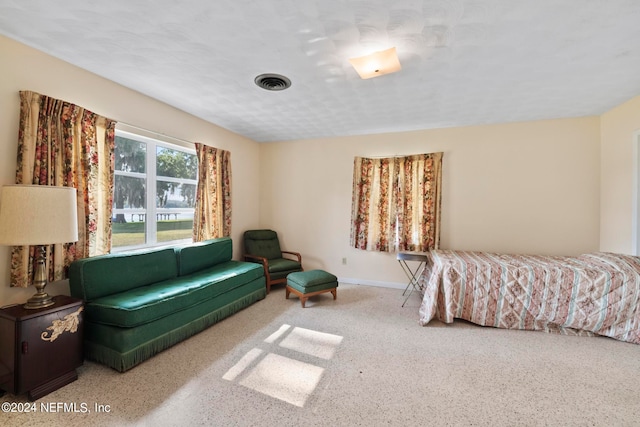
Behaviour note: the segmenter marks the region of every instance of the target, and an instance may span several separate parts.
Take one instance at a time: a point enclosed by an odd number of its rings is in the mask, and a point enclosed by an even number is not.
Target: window
[[[194,148],[175,144],[127,132],[116,130],[115,145],[115,169],[112,232],[112,251],[164,244],[191,241],[197,182],[197,158]]]
[[[387,158],[366,158],[356,157],[354,161],[353,190],[350,245],[358,249],[385,252],[408,251],[425,252],[432,249],[437,249],[439,244],[442,152]]]

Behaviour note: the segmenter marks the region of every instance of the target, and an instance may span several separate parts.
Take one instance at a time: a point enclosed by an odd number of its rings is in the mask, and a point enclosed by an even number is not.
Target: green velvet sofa
[[[221,238],[184,246],[104,255],[74,261],[70,266],[69,277],[71,295],[85,300],[84,347],[85,357],[124,372],[165,349],[199,332],[226,317],[266,297],[264,269],[258,264],[232,260],[232,242],[230,238]]]

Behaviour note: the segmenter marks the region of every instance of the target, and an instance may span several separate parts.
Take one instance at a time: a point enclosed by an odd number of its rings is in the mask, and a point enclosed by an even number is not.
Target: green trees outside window
[[[191,239],[192,235],[197,179],[197,158],[194,150],[165,142],[116,130],[114,199],[112,248],[118,249],[152,245],[162,242],[171,242]]]

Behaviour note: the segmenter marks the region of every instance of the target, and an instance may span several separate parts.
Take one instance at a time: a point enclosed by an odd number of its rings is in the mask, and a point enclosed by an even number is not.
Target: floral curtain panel
[[[194,217],[193,240],[197,242],[214,238],[230,236],[231,232],[231,165],[230,152],[205,145],[200,143],[196,143],[196,152],[198,159],[198,181],[196,193],[196,203]]]
[[[16,184],[64,186],[76,188],[78,201],[78,229],[79,240],[75,243],[51,245],[47,260],[49,281],[66,279],[68,267],[73,260],[86,257],[108,253],[111,245],[111,219],[113,186],[115,121],[98,115],[79,106],[30,91],[20,91],[21,102]],[[35,258],[35,247],[24,246],[12,248],[11,271],[11,286],[26,287],[31,285]]]
[[[439,247],[440,223],[442,152],[390,158],[355,158],[354,165],[351,231],[351,246],[358,249],[383,252],[412,251],[424,252]]]

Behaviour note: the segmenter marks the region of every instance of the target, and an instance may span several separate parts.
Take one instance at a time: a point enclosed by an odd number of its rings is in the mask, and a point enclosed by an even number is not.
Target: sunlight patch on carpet
[[[239,383],[254,390],[297,406],[302,407],[317,385],[322,375],[324,368],[271,353],[266,355],[250,373]]]
[[[295,327],[282,341],[279,346],[300,352],[327,360],[332,358],[338,346],[344,337],[316,331],[298,327]]]
[[[242,357],[240,361],[233,366],[223,377],[223,379],[231,381],[235,380],[240,374],[260,356],[263,352],[261,349],[254,348]]]
[[[282,336],[291,326],[286,324],[283,324],[279,329],[264,340],[264,342],[268,343],[272,343],[274,342]]]
[[[284,324],[276,331],[271,334],[263,341],[262,348],[254,348],[249,351],[221,377],[228,381],[234,381],[243,386],[299,407],[303,407],[308,398],[312,395],[319,383],[325,370],[322,365],[333,357],[337,348],[343,340],[342,336],[322,332]],[[304,361],[293,359],[290,353],[286,356],[277,353],[283,349],[292,350],[317,359],[317,363],[310,363],[307,356]]]

